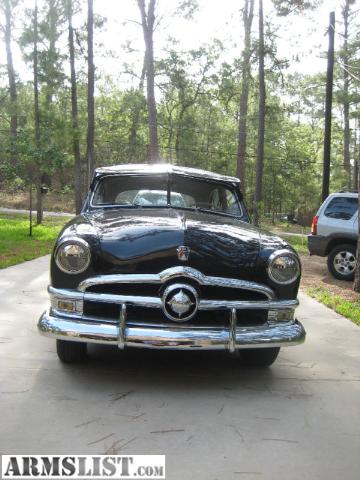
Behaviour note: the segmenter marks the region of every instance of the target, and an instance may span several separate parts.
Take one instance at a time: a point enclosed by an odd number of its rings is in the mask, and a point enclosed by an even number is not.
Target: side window
[[[210,197],[210,208],[213,210],[218,211],[222,211],[222,207],[219,194],[219,190],[217,189],[216,189],[212,191]]]
[[[98,184],[95,190],[93,200],[95,204],[100,204],[104,203],[105,191],[103,182],[102,182]]]
[[[238,201],[234,193],[229,190],[226,190],[226,197],[227,213],[236,214],[234,215],[239,215],[239,206]]]
[[[226,188],[217,188],[211,192],[210,199],[210,208],[213,210],[234,215],[241,216],[242,214],[237,198],[234,193],[230,190]]]
[[[325,210],[324,215],[327,217],[338,219],[347,220],[351,219],[357,210],[358,206],[358,199],[355,197],[335,197],[330,201]]]

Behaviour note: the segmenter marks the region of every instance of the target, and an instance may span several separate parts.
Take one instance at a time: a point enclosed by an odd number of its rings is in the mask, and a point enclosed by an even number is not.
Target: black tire
[[[356,258],[356,246],[349,244],[342,244],[333,248],[329,254],[327,258],[327,263],[329,272],[336,278],[342,280],[352,281],[354,278]],[[342,260],[345,263],[341,264]]]
[[[259,367],[266,367],[272,365],[276,359],[280,350],[279,346],[275,348],[266,348],[250,349],[246,349],[240,350],[240,354],[242,361],[245,365]]]
[[[67,363],[77,363],[81,362],[85,360],[87,355],[87,343],[60,340],[56,340],[57,353],[58,357],[62,362]]]

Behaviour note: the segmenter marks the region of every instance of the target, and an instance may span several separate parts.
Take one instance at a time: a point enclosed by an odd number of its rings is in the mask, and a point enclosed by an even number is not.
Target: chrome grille
[[[53,310],[61,315],[65,314],[56,309],[56,300],[61,299],[70,299],[83,307],[83,311],[76,310],[65,315],[97,322],[105,321],[111,323],[118,324],[121,311],[126,312],[126,321],[135,324],[143,323],[173,326],[176,318],[169,320],[164,313],[164,304],[161,296],[170,284],[190,285],[197,290],[197,310],[193,317],[186,322],[187,325],[208,325],[221,326],[228,324],[230,312],[232,318],[236,317],[238,325],[261,325],[270,320],[277,320],[273,313],[279,310],[286,310],[293,311],[298,304],[298,300],[277,300],[272,289],[265,285],[250,281],[220,277],[205,276],[200,272],[189,267],[175,267],[163,271],[158,274],[133,274],[103,275],[90,278],[80,283],[77,290],[62,290],[49,287],[49,291],[53,300]]]

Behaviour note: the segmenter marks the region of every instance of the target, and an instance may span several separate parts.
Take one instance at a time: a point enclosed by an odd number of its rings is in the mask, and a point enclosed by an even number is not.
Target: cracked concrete
[[[126,350],[122,352],[110,347],[91,346],[89,361],[83,365],[65,366],[57,360],[54,342],[37,334],[36,324],[38,317],[47,304],[48,256],[0,271],[0,412],[0,452],[6,454],[18,453],[44,454],[48,453],[167,454],[167,479],[197,478],[205,480],[247,478],[352,480],[359,477],[360,464],[360,329],[347,320],[302,294],[298,316],[307,329],[308,337],[305,345],[282,350],[273,368],[262,371],[242,367],[238,360],[224,353],[192,352],[187,353]]]

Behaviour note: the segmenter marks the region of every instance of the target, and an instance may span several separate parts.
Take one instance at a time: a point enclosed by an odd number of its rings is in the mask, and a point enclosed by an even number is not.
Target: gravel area
[[[352,290],[353,285],[352,282],[338,280],[331,276],[327,268],[327,259],[322,257],[306,255],[300,255],[302,266],[302,273],[301,288],[305,290],[312,287],[323,286],[335,295],[339,295],[349,300],[355,301],[359,301],[360,295]]]

